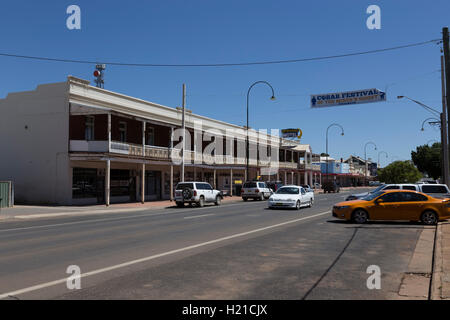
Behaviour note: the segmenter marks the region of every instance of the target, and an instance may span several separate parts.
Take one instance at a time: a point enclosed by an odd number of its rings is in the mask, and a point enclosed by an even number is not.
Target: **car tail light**
[[[245,193],[244,192],[244,189],[241,189],[241,194]]]
[[[197,196],[197,191],[195,189],[193,193],[194,197]]]
[[[261,191],[258,189],[256,189],[255,192],[258,193]]]

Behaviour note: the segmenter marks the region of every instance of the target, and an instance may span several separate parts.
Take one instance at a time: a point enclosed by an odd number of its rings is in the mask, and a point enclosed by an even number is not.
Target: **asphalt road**
[[[423,226],[412,223],[374,222],[361,226],[331,218],[330,207],[341,200],[350,192],[336,194],[319,194],[313,207],[299,210],[267,210],[267,202],[252,201],[232,203],[201,208],[178,208],[88,216],[6,222],[0,223],[0,298],[13,299],[395,299]],[[67,290],[67,268],[72,265],[80,266],[81,274],[81,289]],[[381,289],[369,290],[366,285],[369,265],[378,265],[381,270]]]

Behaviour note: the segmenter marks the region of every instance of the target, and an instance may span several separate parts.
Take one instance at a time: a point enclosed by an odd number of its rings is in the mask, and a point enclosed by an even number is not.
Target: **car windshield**
[[[299,188],[291,187],[284,187],[277,190],[276,194],[299,194]]]
[[[373,190],[368,193],[371,194],[375,193],[379,191],[386,186],[384,185],[380,185],[380,186]]]
[[[383,191],[379,191],[377,192],[371,193],[368,195],[362,198],[361,199],[361,200],[370,201],[378,197],[383,194],[385,193]]]

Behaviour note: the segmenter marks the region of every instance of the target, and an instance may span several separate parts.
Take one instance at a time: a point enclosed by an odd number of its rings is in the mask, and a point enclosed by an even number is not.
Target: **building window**
[[[119,138],[120,142],[127,142],[127,123],[125,122],[119,122]]]
[[[149,145],[154,146],[155,144],[155,135],[154,128],[152,127],[147,127],[147,139],[146,144]]]
[[[89,141],[94,140],[94,122],[95,118],[92,116],[86,116],[85,129],[85,140]]]

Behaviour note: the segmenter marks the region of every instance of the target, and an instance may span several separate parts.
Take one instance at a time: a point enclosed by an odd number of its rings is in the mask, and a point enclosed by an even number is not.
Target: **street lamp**
[[[366,143],[364,147],[364,152],[365,168],[365,183],[367,186],[367,173],[368,167],[367,162],[366,147],[370,144],[372,144],[374,147],[376,151],[377,149],[377,147],[375,143],[371,141],[370,141]]]
[[[384,153],[386,157],[386,159],[388,158],[388,154],[384,151],[379,151],[378,154],[378,164],[381,169],[380,160],[380,154]]]
[[[430,117],[430,118],[425,119],[422,124],[421,131],[424,131],[424,126],[427,121],[431,120],[435,120],[436,121],[430,122],[428,123],[431,124],[439,124],[441,127],[441,121],[438,119],[434,117]]]
[[[272,91],[272,95],[269,99],[273,101],[275,100],[275,95],[273,87],[266,81],[255,81],[249,88],[247,94],[247,112],[246,135],[246,181],[248,180],[249,172],[249,134],[248,136],[249,128],[249,95],[251,90],[255,85],[260,84],[264,84],[270,87]]]
[[[435,115],[439,116],[439,120],[435,118],[430,118],[425,120],[424,122],[431,119],[435,119],[440,124],[441,138],[441,167],[443,171],[443,179],[445,184],[449,185],[450,181],[449,168],[448,164],[449,162],[449,153],[447,137],[447,121],[445,116],[443,112],[440,112],[416,100],[410,98],[406,96],[399,96],[396,98],[400,99],[405,98],[419,105],[428,111]],[[424,131],[424,124],[423,122],[421,131]],[[442,58],[441,61],[442,63]]]
[[[326,131],[326,158],[327,156],[326,165],[326,179],[328,182],[328,163],[329,159],[328,148],[328,132],[331,127],[336,126],[341,128],[341,135],[344,136],[344,131],[343,127],[339,124],[335,123],[331,123],[333,124],[329,125]]]

